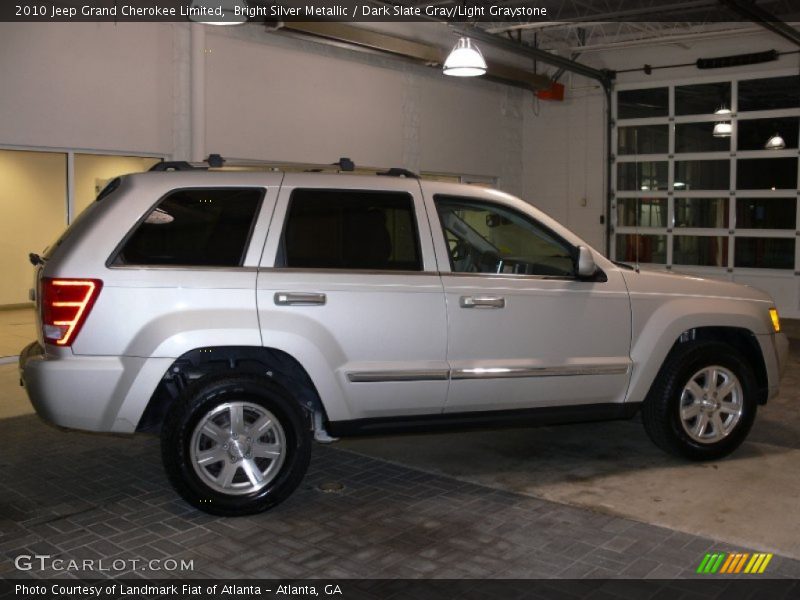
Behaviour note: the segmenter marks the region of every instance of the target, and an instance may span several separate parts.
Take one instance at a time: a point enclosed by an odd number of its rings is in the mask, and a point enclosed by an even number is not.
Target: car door
[[[463,189],[433,183],[425,188],[447,303],[448,327],[448,360],[451,370],[451,381],[445,413],[483,411],[623,402],[630,373],[630,303],[625,284],[617,270],[601,273],[590,281],[575,276],[577,248],[537,218],[537,212],[521,201],[497,192],[476,190],[474,195],[463,195]]]
[[[257,282],[257,301],[264,346],[281,348],[301,362],[315,382],[331,421],[436,413],[443,411],[449,381],[446,357],[446,312],[442,284],[436,269],[430,229],[419,185],[413,179],[381,177],[376,190],[375,178],[329,174],[286,174],[280,191]]]

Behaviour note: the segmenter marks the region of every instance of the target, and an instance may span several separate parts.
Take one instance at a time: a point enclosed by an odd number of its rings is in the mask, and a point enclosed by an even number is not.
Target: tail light
[[[95,279],[74,279],[46,277],[42,279],[41,296],[42,324],[44,342],[61,346],[70,347],[77,336],[98,296],[102,287],[102,281]]]

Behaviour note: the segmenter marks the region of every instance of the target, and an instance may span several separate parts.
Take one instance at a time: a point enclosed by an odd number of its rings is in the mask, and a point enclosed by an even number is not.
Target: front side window
[[[112,263],[119,265],[162,265],[228,267],[242,265],[254,223],[264,195],[264,189],[242,188],[192,188],[174,191],[159,202],[138,226],[125,242]]]
[[[473,199],[436,195],[435,203],[448,248],[452,272],[467,273],[488,273],[568,277],[575,277],[575,272],[572,247],[549,231],[525,215],[509,208]]]
[[[345,190],[297,189],[292,194],[276,266],[290,268],[399,271],[422,271],[422,264],[412,198],[407,192]]]

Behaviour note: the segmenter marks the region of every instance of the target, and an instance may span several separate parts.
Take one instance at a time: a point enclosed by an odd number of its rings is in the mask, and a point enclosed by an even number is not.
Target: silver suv
[[[21,352],[19,372],[32,402],[42,419],[63,427],[102,432],[161,431],[164,469],[177,492],[198,509],[225,516],[263,512],[291,495],[308,467],[312,439],[328,442],[339,436],[425,428],[532,424],[628,418],[640,410],[647,434],[664,450],[694,460],[717,459],[735,450],[748,435],[758,407],[776,394],[788,349],[772,299],[758,290],[727,282],[639,270],[607,260],[568,230],[526,202],[493,189],[420,180],[398,169],[376,177],[343,173],[209,171],[186,165],[160,166],[172,170],[127,176],[115,180],[43,256],[34,255],[40,339]]]

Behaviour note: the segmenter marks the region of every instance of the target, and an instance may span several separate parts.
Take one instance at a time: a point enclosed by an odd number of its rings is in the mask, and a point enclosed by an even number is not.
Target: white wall
[[[234,28],[205,28],[205,151],[240,158],[282,161],[331,162],[346,155],[367,166],[404,166],[410,169],[498,176],[507,190],[520,193],[522,177],[521,92],[481,80],[465,81],[444,77],[440,71],[391,59],[284,37],[266,32],[260,24]],[[163,154],[179,159],[189,158],[191,148],[190,113],[191,101],[189,24],[35,23],[0,23],[0,72],[4,86],[0,99],[0,145],[51,148],[90,149]],[[442,29],[442,48],[453,44],[452,34]],[[428,27],[425,35],[434,37],[438,29]]]
[[[519,110],[521,93],[491,82],[444,77],[439,70],[312,43],[289,40],[248,27],[206,33],[206,108],[207,114],[206,151],[239,158],[329,163],[345,155],[366,166],[399,166],[419,170],[498,176],[503,187],[518,194],[521,190],[522,119]]]
[[[388,165],[399,163],[402,157],[403,101],[403,72],[251,41],[244,41],[218,35],[207,35],[207,45],[211,52],[207,57],[206,90],[207,129],[206,134],[206,149],[229,157],[329,163],[347,155],[359,164]]]
[[[575,85],[567,89],[564,102],[526,100],[524,107],[523,195],[527,200],[567,226],[598,250],[604,252],[605,225],[600,222],[606,201],[605,188],[605,138],[606,132],[605,95],[598,83],[575,77]],[[564,80],[569,86],[572,80],[568,77]]]
[[[0,23],[0,72],[3,90],[0,94],[0,144],[95,149],[116,149],[139,152],[171,153],[172,149],[172,26],[167,24],[57,23]]]

